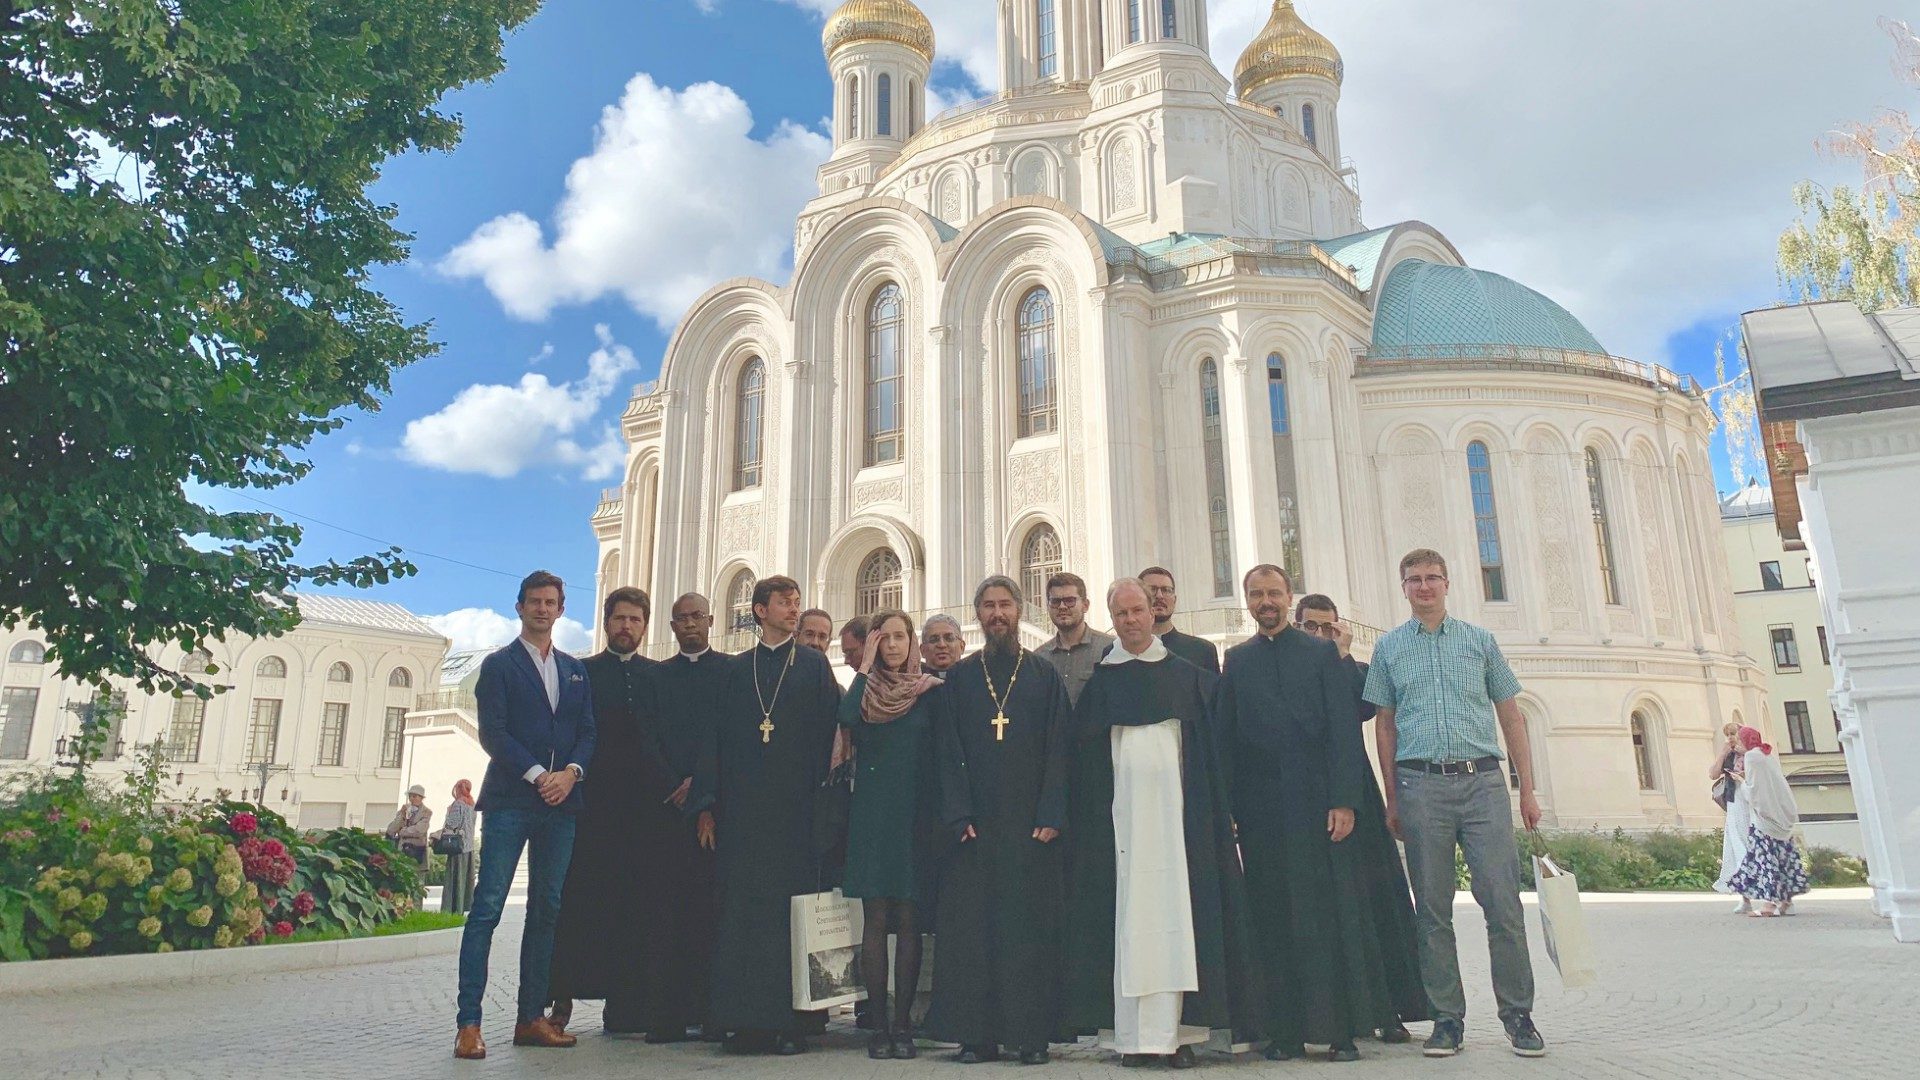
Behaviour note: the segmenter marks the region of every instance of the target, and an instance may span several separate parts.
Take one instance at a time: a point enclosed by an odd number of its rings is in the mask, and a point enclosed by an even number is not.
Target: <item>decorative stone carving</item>
[[[1394,444],[1395,472],[1399,478],[1400,508],[1408,530],[1404,547],[1445,547],[1438,521],[1439,508],[1438,503],[1439,482],[1437,445],[1431,436],[1421,432],[1408,432],[1399,437]]]
[[[1565,460],[1548,439],[1536,435],[1528,445],[1528,469],[1533,512],[1538,531],[1543,573],[1548,593],[1549,607],[1555,611],[1553,625],[1555,630],[1576,630],[1580,628],[1579,599],[1575,589],[1573,548],[1568,526],[1572,519],[1570,501],[1566,493]],[[1560,613],[1575,612],[1571,620],[1562,619]]]
[[[1660,503],[1655,484],[1656,466],[1648,454],[1640,453],[1633,457],[1634,490],[1642,555],[1646,562],[1650,608],[1656,619],[1671,622],[1673,610],[1667,547],[1660,524]]]
[[[954,173],[948,173],[940,183],[940,193],[938,201],[938,212],[942,219],[953,224],[961,223],[963,214],[959,175]]]
[[[1519,610],[1515,607],[1502,605],[1504,606],[1491,606],[1483,610],[1480,621],[1490,630],[1509,631],[1516,631],[1520,629],[1521,622]]]
[[[1636,628],[1634,615],[1630,610],[1620,609],[1610,609],[1608,613],[1609,631],[1618,634],[1632,633]]]
[[[1109,170],[1112,186],[1111,195],[1112,209],[1116,211],[1133,209],[1137,201],[1137,183],[1133,144],[1131,139],[1123,136],[1115,140],[1109,152]]]
[[[1058,499],[1060,474],[1058,454],[1046,452],[1024,454],[1008,459],[1009,510],[1015,513],[1035,507],[1053,505]]]
[[[757,503],[728,507],[722,511],[718,530],[719,544],[718,554],[720,561],[754,552],[758,549],[761,537],[761,506]]]
[[[886,503],[905,504],[905,491],[904,480],[898,477],[886,480],[871,481],[856,486],[853,493],[853,504],[856,512],[877,504]]]

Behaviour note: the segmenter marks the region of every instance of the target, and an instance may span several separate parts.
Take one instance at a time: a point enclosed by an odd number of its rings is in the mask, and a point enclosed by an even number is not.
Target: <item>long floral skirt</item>
[[[1734,892],[1754,900],[1780,903],[1809,891],[1809,880],[1797,844],[1791,839],[1782,840],[1766,836],[1753,826],[1748,827],[1747,850],[1739,868],[1728,881],[1729,888]]]

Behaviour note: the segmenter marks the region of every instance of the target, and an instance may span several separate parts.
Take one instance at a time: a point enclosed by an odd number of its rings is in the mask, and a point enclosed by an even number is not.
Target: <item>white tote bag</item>
[[[1577,877],[1557,865],[1550,856],[1534,856],[1532,860],[1540,918],[1548,954],[1559,971],[1565,988],[1574,988],[1592,983],[1597,978],[1593,950],[1580,904]]]
[[[863,927],[862,912],[857,901],[848,901],[837,888],[829,892],[793,896],[790,902],[790,935],[793,1007],[800,1011],[817,1011],[866,999],[867,995],[858,972]]]

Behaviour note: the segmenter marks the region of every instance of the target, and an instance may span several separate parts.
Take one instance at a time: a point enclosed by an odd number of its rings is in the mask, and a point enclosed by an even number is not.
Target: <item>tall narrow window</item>
[[[1827,632],[1824,626],[1816,626],[1816,631],[1823,665],[1831,665],[1830,653]]]
[[[876,290],[868,310],[867,388],[867,428],[865,465],[877,465],[898,460],[901,455],[903,429],[903,364],[904,306],[901,291],[897,285],[889,283]]]
[[[1036,0],[1036,14],[1039,74],[1044,79],[1058,74],[1058,43],[1056,9],[1056,0]]]
[[[348,713],[348,704],[339,702],[329,702],[324,706],[315,765],[339,767],[342,763]]]
[[[201,745],[207,702],[194,695],[187,694],[176,699],[166,739],[166,757],[169,762],[197,763],[200,759]]]
[[[735,454],[733,491],[759,487],[761,475],[765,372],[763,363],[757,356],[748,360],[740,375],[736,393],[735,428]]]
[[[1789,701],[1784,704],[1785,718],[1792,753],[1811,753],[1815,751],[1807,701]]]
[[[901,564],[897,555],[889,549],[883,548],[872,552],[861,565],[857,579],[855,615],[865,616],[884,609],[898,609],[901,603]]]
[[[1055,313],[1050,293],[1045,287],[1036,287],[1027,293],[1020,306],[1018,316],[1018,435],[1024,437],[1053,431],[1057,427],[1055,342]]]
[[[1142,17],[1141,6],[1142,0],[1128,0],[1127,7],[1127,23],[1128,43],[1139,43],[1142,39]]]
[[[1161,33],[1163,39],[1171,40],[1178,38],[1177,11],[1177,0],[1161,0],[1161,12],[1162,20]]]
[[[1212,562],[1213,593],[1215,597],[1231,596],[1233,586],[1233,568],[1227,495],[1218,371],[1215,361],[1210,357],[1203,360],[1200,369],[1201,411]]]
[[[120,756],[120,745],[123,728],[128,712],[127,696],[124,692],[114,691],[104,694],[96,692],[93,702],[93,714],[88,726],[105,728],[105,735],[100,745],[99,759],[103,761],[117,760]]]
[[[1636,711],[1631,715],[1630,724],[1633,750],[1639,786],[1642,791],[1659,791],[1650,737],[1648,721],[1642,712]]]
[[[1768,591],[1779,591],[1784,589],[1784,584],[1780,561],[1766,561],[1759,564],[1763,590]]]
[[[6,687],[0,694],[0,759],[23,760],[28,756],[40,689],[36,687]]]
[[[861,117],[860,84],[858,76],[851,76],[849,81],[848,104],[848,125],[846,135],[848,141],[859,139],[861,135]]]
[[[922,96],[915,80],[909,79],[907,83],[907,134],[909,138],[916,134],[921,124]]]
[[[730,633],[753,633],[756,628],[753,616],[751,598],[755,580],[751,572],[743,569],[736,574],[728,590],[728,616],[726,629]]]
[[[1316,128],[1315,109],[1311,103],[1306,103],[1301,106],[1301,128],[1303,136],[1310,146],[1318,149]]]
[[[892,116],[892,84],[890,74],[884,73],[878,76],[876,86],[875,121],[877,135],[881,137],[891,137],[893,129]]]
[[[380,757],[380,768],[397,768],[401,767],[406,711],[405,707],[388,707],[385,712]]]
[[[1034,527],[1021,546],[1020,561],[1020,581],[1029,605],[1035,614],[1042,614],[1046,601],[1046,581],[1064,568],[1062,549],[1058,535],[1050,525],[1042,523]]]
[[[1589,491],[1593,530],[1605,603],[1611,605],[1620,603],[1609,517],[1599,456],[1597,450],[1590,448],[1585,453],[1587,483]]]
[[[1298,486],[1286,383],[1286,365],[1283,357],[1277,352],[1268,354],[1266,365],[1271,437],[1275,459],[1277,499],[1280,520],[1282,564],[1287,571],[1296,590],[1302,590],[1304,574],[1298,507]]]
[[[1778,672],[1798,672],[1801,667],[1795,632],[1791,626],[1773,626],[1769,631],[1774,668]]]
[[[275,758],[283,702],[277,699],[255,698],[252,703],[252,714],[250,719],[245,764],[273,763]]]
[[[1505,601],[1507,597],[1504,585],[1504,574],[1498,523],[1491,472],[1490,454],[1485,442],[1475,441],[1469,444],[1467,455],[1471,495],[1484,596],[1487,601]]]

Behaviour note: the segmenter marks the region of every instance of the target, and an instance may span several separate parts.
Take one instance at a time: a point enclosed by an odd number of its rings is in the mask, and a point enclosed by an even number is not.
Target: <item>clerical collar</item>
[[[1169,654],[1160,637],[1155,636],[1146,650],[1138,655],[1130,653],[1117,640],[1111,649],[1098,662],[1103,665],[1115,665],[1137,660],[1147,662],[1157,662],[1165,659]]]
[[[709,648],[704,648],[698,652],[688,652],[684,650],[680,651],[677,655],[691,663],[696,663],[712,650]]]
[[[622,652],[616,649],[610,647],[609,651],[613,653],[622,663],[628,662],[638,655],[637,650]]]
[[[758,648],[764,649],[772,653],[779,651],[797,643],[797,635],[790,635],[789,637],[777,645],[768,645],[764,637],[760,639],[756,646]]]

